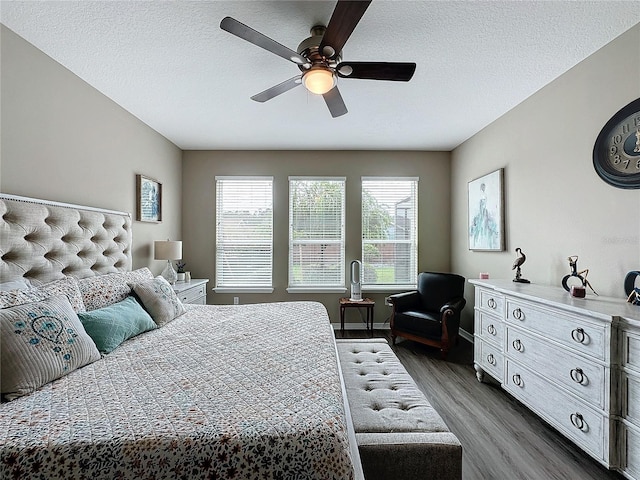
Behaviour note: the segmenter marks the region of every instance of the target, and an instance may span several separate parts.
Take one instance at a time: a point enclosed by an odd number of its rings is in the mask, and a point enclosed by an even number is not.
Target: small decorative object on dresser
[[[530,283],[530,281],[526,279],[521,277],[521,266],[525,263],[526,259],[526,255],[522,252],[521,248],[516,248],[515,250],[518,256],[514,262],[512,269],[517,271],[515,277],[512,281],[519,283]]]
[[[627,296],[627,302],[631,303],[635,305],[640,305],[640,286],[637,287],[635,286],[636,280],[640,278],[640,271],[629,271],[625,277],[624,283],[625,293]]]
[[[580,271],[577,270],[577,264],[578,256],[576,255],[568,257],[569,267],[570,265],[571,273],[563,277],[562,282],[562,286],[566,291],[571,293],[572,296],[582,298],[586,296],[586,287],[588,286],[595,295],[598,295],[587,279],[589,269],[585,269]],[[578,286],[570,286],[568,282],[573,277],[578,278],[582,284]]]
[[[182,282],[186,280],[186,276],[184,268],[186,264],[185,262],[179,262],[176,262],[177,274],[177,281],[178,281]]]
[[[173,290],[176,292],[177,296],[182,303],[191,304],[197,304],[206,305],[206,285],[210,279],[192,279],[189,281],[184,281],[173,285]]]

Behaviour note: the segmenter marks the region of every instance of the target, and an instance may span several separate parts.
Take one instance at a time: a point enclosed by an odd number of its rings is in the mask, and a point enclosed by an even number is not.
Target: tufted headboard
[[[132,224],[131,215],[127,213],[4,194],[0,194],[0,283],[24,278],[35,283],[51,281],[69,275],[82,278],[114,272],[131,270]]]

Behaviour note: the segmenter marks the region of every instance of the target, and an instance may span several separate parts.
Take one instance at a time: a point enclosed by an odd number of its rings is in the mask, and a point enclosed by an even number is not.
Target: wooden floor
[[[559,434],[498,386],[477,382],[473,365],[473,345],[463,339],[450,353],[447,361],[441,361],[438,350],[409,341],[399,339],[394,349],[399,359],[463,446],[463,480],[510,480],[514,479],[533,480],[592,480],[623,479],[622,475],[609,471]],[[344,338],[356,338],[372,336],[364,331],[356,330],[346,330]],[[389,338],[389,331],[375,331],[373,336]],[[342,334],[337,330],[336,338],[343,338]]]

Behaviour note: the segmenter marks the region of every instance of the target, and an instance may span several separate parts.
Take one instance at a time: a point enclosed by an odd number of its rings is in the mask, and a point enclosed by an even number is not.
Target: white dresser
[[[606,467],[621,471],[628,478],[640,479],[640,307],[627,304],[623,299],[599,297],[592,294],[583,299],[571,297],[563,288],[515,283],[509,280],[469,280],[475,287],[474,363],[479,381],[490,375],[507,391]]]
[[[207,301],[206,300],[207,293],[206,292],[206,285],[209,280],[207,279],[193,279],[187,282],[177,282],[172,286],[178,297],[182,303],[206,305]]]

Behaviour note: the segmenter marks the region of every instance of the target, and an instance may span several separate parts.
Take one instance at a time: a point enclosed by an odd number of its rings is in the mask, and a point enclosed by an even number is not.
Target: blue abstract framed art
[[[159,223],[162,222],[162,184],[155,180],[144,175],[136,174],[136,221]]]
[[[502,168],[473,180],[468,183],[468,227],[469,249],[477,251],[501,251],[505,250],[504,219],[504,170]]]

